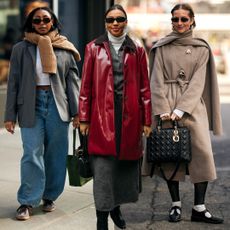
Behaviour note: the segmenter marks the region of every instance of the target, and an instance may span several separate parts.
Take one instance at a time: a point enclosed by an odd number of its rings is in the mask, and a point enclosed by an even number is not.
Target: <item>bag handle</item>
[[[179,125],[178,127],[178,123],[175,119],[174,121],[170,120],[172,122],[174,130],[173,135],[173,141],[175,142],[179,142],[180,139],[178,129]],[[160,132],[162,128],[162,123],[163,123],[162,119],[158,119],[158,123],[156,128],[158,132]]]
[[[79,137],[80,141],[80,147],[81,145],[83,149],[83,153],[82,154],[86,157],[88,157],[88,139],[86,135],[82,135],[79,131],[79,135],[81,135],[81,137]],[[73,155],[77,155],[77,152],[75,151],[76,149],[76,128],[74,128],[73,131]]]
[[[159,117],[156,128],[158,129],[158,130],[162,128],[162,126],[163,120],[160,118]],[[172,122],[174,129],[177,129],[179,127],[178,124],[177,120],[169,120]]]

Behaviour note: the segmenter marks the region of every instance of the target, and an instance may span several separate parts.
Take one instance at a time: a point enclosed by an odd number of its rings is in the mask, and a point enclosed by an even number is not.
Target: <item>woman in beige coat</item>
[[[209,130],[212,130],[214,134],[220,134],[222,129],[221,124],[220,110],[218,88],[215,67],[212,54],[209,46],[206,41],[197,38],[193,38],[192,33],[195,26],[194,12],[189,4],[178,4],[171,10],[172,20],[173,32],[157,42],[151,50],[150,57],[151,85],[153,113],[155,121],[160,118],[165,121],[164,124],[171,123],[170,120],[178,120],[180,124],[188,127],[191,133],[192,151],[192,160],[188,167],[181,165],[178,172],[172,181],[167,181],[167,183],[172,200],[172,206],[169,212],[169,222],[176,222],[181,220],[181,203],[179,193],[179,181],[183,180],[187,171],[190,176],[191,182],[194,183],[195,195],[194,206],[192,210],[191,220],[212,223],[223,223],[222,219],[212,216],[205,206],[205,195],[208,183],[216,179],[216,173],[211,144]],[[163,166],[166,176],[170,176],[175,165],[167,164]],[[144,164],[144,175],[152,167],[148,164]]]

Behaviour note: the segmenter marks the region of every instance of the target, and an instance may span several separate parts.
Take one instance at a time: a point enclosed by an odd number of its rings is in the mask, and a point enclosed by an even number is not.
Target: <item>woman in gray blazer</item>
[[[5,114],[5,127],[8,132],[14,133],[15,124],[17,120],[20,127],[23,147],[23,155],[21,161],[21,183],[18,193],[18,202],[21,204],[16,213],[17,220],[25,220],[29,219],[32,213],[32,208],[38,206],[42,199],[43,201],[42,210],[48,212],[55,210],[54,202],[62,192],[64,188],[66,172],[66,156],[68,153],[68,132],[69,124],[72,118],[74,127],[78,127],[78,115],[79,75],[76,62],[80,60],[80,56],[73,44],[68,41],[66,37],[59,35],[60,25],[54,13],[48,8],[44,7],[34,9],[28,16],[25,23],[24,28],[25,35],[24,40],[15,45],[12,52],[10,63]]]

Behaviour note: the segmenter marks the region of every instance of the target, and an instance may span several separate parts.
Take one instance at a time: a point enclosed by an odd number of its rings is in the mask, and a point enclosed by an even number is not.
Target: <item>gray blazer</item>
[[[35,123],[35,111],[36,89],[35,73],[36,55],[36,45],[32,44],[27,41],[21,41],[14,46],[11,57],[10,64],[10,69],[8,78],[7,97],[5,111],[5,121],[11,121],[16,122],[17,118],[20,127],[33,127]],[[78,112],[78,104],[80,81],[78,69],[74,58],[71,52],[61,49],[55,49],[55,53],[57,58],[57,73],[50,76],[52,90],[59,114],[61,118],[64,122],[69,122]]]

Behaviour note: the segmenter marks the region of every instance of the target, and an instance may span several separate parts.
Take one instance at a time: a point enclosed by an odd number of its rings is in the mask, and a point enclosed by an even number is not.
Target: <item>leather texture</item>
[[[177,121],[173,123],[173,128],[162,128],[162,122],[159,122],[156,128],[154,129],[149,138],[147,138],[147,158],[148,162],[151,162],[155,164],[161,163],[174,162],[182,162],[189,163],[191,160],[191,147],[190,132],[187,127],[178,127]]]
[[[82,78],[79,102],[79,118],[80,122],[88,122],[90,126],[88,144],[88,149],[89,155],[112,156],[122,160],[137,160],[141,158],[143,154],[142,138],[142,125],[151,126],[151,97],[146,56],[145,50],[128,37],[124,42],[123,67],[123,85],[122,114],[122,122],[120,150],[118,155],[116,145],[116,128],[115,121],[116,117],[114,99],[114,78],[112,61],[109,43],[107,35],[90,42],[86,47],[84,59],[84,63],[82,71]]]
[[[85,149],[87,149],[87,148],[84,142],[80,140],[80,144],[81,144],[76,150],[76,129],[73,129],[73,154],[71,155],[67,155],[67,167],[69,179],[69,185],[72,186],[82,186],[86,183],[92,179],[92,172],[90,164],[88,155]],[[79,133],[79,138],[80,136],[80,131]]]
[[[75,148],[75,140],[73,143],[73,147],[74,155],[77,156],[78,160],[78,165],[79,173],[80,177],[85,178],[89,178],[93,176],[93,175],[90,163],[88,152],[88,137],[82,135],[82,142],[80,147],[76,149]],[[76,138],[76,129],[74,129],[73,131],[73,135],[74,141]]]

